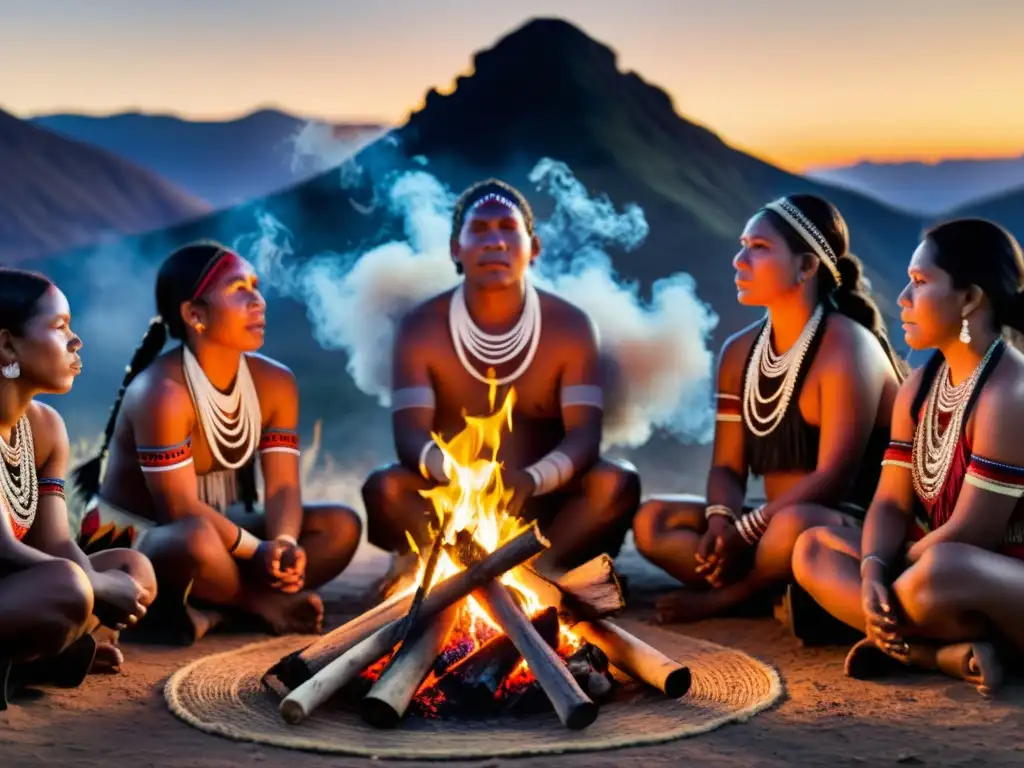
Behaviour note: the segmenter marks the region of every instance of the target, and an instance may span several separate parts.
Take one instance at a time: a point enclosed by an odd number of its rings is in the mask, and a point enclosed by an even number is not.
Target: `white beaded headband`
[[[518,206],[513,201],[506,197],[494,192],[486,194],[473,203],[469,210],[472,211],[489,202],[496,202],[514,210],[518,210]]]
[[[765,208],[774,212],[780,216],[798,232],[802,238],[812,249],[830,271],[838,288],[842,283],[838,265],[838,259],[828,242],[814,224],[794,205],[787,198],[781,198],[767,204]]]

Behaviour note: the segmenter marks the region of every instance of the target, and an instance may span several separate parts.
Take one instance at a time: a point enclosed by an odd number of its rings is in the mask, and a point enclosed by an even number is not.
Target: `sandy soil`
[[[657,746],[559,757],[465,762],[475,766],[528,765],[567,765],[591,768],[633,765],[670,766],[692,761],[703,766],[927,765],[931,766],[1024,765],[1024,685],[1006,687],[994,701],[983,700],[970,686],[938,676],[912,675],[880,683],[862,683],[845,678],[841,667],[845,648],[804,649],[772,619],[728,619],[672,628],[744,650],[779,668],[787,691],[781,704],[743,724],[729,725],[709,734]],[[121,675],[92,677],[82,688],[70,691],[48,690],[31,699],[19,699],[0,719],[0,764],[5,768],[45,765],[76,766],[124,765],[205,768],[251,764],[297,768],[375,764],[363,759],[311,754],[235,742],[198,732],[173,717],[164,704],[161,685],[174,670],[193,658],[250,642],[251,636],[212,636],[190,649],[126,645],[127,664]],[[335,616],[383,564],[378,552],[367,549],[326,595]],[[664,579],[627,551],[617,566],[631,578],[631,614],[645,616],[651,591],[666,586]],[[395,761],[400,766],[418,765],[407,761]]]

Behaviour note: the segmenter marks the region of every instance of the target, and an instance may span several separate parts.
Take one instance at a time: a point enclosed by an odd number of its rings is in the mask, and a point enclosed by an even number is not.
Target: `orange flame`
[[[443,543],[451,545],[460,531],[468,531],[484,551],[492,552],[525,530],[529,525],[506,511],[512,492],[505,489],[497,456],[503,427],[512,428],[512,410],[516,401],[515,391],[511,387],[500,409],[494,410],[497,385],[492,379],[489,391],[490,414],[482,417],[465,416],[466,428],[447,442],[438,432],[431,435],[444,456],[444,470],[450,481],[419,493],[431,501],[437,518],[437,526],[430,531],[431,539],[436,536],[446,517],[451,516]],[[500,582],[520,593],[526,614],[532,617],[545,608],[538,595],[516,576],[517,568],[502,574]],[[468,630],[473,638],[475,647],[479,647],[478,630],[481,624],[501,633],[501,628],[471,595],[464,603]],[[432,585],[457,573],[461,568],[442,549],[435,568]],[[419,568],[414,584],[408,588],[408,593],[413,593],[425,577],[426,556],[407,532],[410,547],[419,557]],[[581,640],[562,625],[560,640],[576,648]]]

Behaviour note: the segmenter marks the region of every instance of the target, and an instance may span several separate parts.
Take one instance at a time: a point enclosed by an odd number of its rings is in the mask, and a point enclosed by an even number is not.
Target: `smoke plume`
[[[533,276],[538,287],[560,295],[589,313],[598,331],[602,351],[615,382],[606,408],[605,445],[631,447],[642,445],[660,428],[686,443],[707,443],[713,435],[713,413],[710,406],[714,362],[705,342],[719,319],[697,296],[693,278],[681,272],[655,282],[648,301],[641,297],[639,286],[618,278],[607,250],[639,248],[650,230],[641,208],[631,204],[618,213],[607,197],[591,197],[563,162],[544,158],[534,167],[529,179],[555,203],[551,216],[536,225],[544,247]],[[236,242],[234,246],[254,263],[265,284],[305,304],[319,345],[347,352],[347,369],[358,387],[386,407],[390,402],[391,351],[398,319],[413,306],[459,282],[448,251],[455,195],[425,169],[386,175],[374,198],[403,223],[403,239],[386,242],[364,252],[320,254],[298,265],[292,258],[291,234],[271,214],[259,213],[257,230]]]

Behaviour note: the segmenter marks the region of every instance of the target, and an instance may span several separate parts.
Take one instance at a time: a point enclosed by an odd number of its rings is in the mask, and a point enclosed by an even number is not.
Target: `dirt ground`
[[[1004,689],[992,702],[982,699],[971,686],[939,676],[913,675],[878,683],[855,682],[843,676],[844,648],[804,649],[772,619],[727,619],[671,628],[747,651],[780,669],[787,693],[778,706],[741,724],[728,725],[708,734],[656,746],[569,755],[464,762],[463,766],[560,765],[594,768],[641,765],[647,768],[694,763],[703,766],[816,766],[833,765],[1024,766],[1024,685],[1017,683]],[[194,658],[253,641],[251,636],[211,636],[189,649],[126,645],[127,664],[121,675],[92,677],[77,691],[47,690],[34,698],[19,698],[6,713],[0,713],[0,766],[155,766],[209,768],[247,764],[301,768],[389,763],[299,752],[236,742],[202,733],[177,720],[165,706],[161,687],[172,672]],[[334,617],[384,564],[379,552],[366,548],[342,578],[324,594]],[[616,565],[630,579],[631,615],[648,616],[652,591],[666,586],[665,579],[627,550]],[[396,766],[439,765],[395,760]]]

